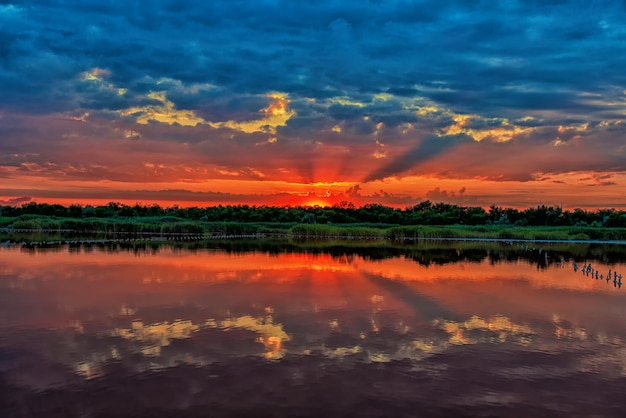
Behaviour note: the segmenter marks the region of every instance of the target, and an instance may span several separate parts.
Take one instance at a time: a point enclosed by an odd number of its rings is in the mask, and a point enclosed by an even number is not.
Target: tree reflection
[[[156,254],[163,249],[178,251],[195,252],[210,250],[222,251],[231,254],[264,253],[273,255],[306,253],[311,254],[324,254],[339,258],[344,257],[358,256],[368,260],[383,260],[391,258],[404,257],[424,266],[463,262],[481,262],[488,259],[491,264],[506,262],[523,261],[536,265],[538,269],[544,269],[571,259],[576,261],[595,260],[610,264],[626,261],[623,244],[595,244],[503,242],[428,240],[401,243],[385,241],[299,240],[283,238],[257,238],[259,239],[199,240],[185,242],[161,241],[129,241],[81,240],[66,242],[43,240],[17,246],[20,250],[34,254],[39,251],[68,251],[73,253],[88,252],[98,249],[110,253],[129,252],[137,254]]]

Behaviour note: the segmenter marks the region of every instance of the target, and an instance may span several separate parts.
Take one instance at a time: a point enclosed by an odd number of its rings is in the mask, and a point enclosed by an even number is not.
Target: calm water
[[[379,247],[310,247],[281,243],[195,243],[190,247],[114,245],[34,248],[16,245],[0,248],[0,417],[277,416],[622,416],[626,406],[626,289],[613,273],[626,273],[626,248],[593,246],[543,247],[541,253],[518,244],[425,243],[403,248]],[[580,271],[589,262],[604,278]]]

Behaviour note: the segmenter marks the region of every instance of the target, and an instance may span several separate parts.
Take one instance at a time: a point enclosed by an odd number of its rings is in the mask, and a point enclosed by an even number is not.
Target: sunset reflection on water
[[[409,253],[375,259],[356,252],[335,254],[302,250],[276,254],[265,252],[229,252],[218,249],[184,250],[164,246],[141,252],[95,248],[25,251],[17,247],[0,249],[1,328],[0,371],[5,387],[12,388],[11,411],[20,411],[26,398],[54,390],[72,399],[75,386],[121,378],[131,382],[149,372],[167,376],[188,366],[203,369],[230,367],[234,373],[255,372],[249,361],[271,362],[275,374],[286,367],[303,388],[315,383],[304,378],[313,366],[326,380],[360,371],[368,364],[384,365],[391,374],[383,379],[401,379],[395,373],[401,370],[407,376],[447,381],[454,378],[472,382],[481,374],[495,386],[478,392],[490,402],[471,400],[472,405],[502,407],[511,403],[529,403],[531,395],[499,388],[497,382],[505,377],[508,386],[546,379],[591,377],[615,384],[626,381],[626,310],[626,290],[574,271],[570,261],[550,263],[542,268],[526,258],[494,262],[490,257],[446,263],[416,262]],[[626,271],[624,263],[593,261],[597,269]],[[401,391],[390,397],[408,402],[413,398]],[[452,401],[453,406],[468,403],[467,394]],[[202,380],[197,386],[218,384]],[[436,385],[431,388],[436,394],[443,389]],[[366,384],[367,378],[359,377],[358,384]]]

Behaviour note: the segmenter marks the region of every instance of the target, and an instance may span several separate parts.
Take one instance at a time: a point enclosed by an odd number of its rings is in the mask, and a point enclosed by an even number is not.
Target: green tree
[[[85,218],[94,217],[96,213],[94,207],[90,205],[88,205],[82,209],[82,217]]]
[[[136,217],[137,215],[136,209],[132,207],[127,205],[125,205],[121,207],[118,212],[118,216],[125,217]]]
[[[468,225],[483,225],[488,221],[488,216],[486,212],[483,208],[479,207],[471,207],[466,210],[465,219],[464,223]]]
[[[71,205],[70,205],[67,212],[68,212],[68,216],[74,218],[78,218],[82,217],[83,209],[82,205],[77,204],[73,204]]]
[[[304,215],[300,221],[300,223],[307,224],[314,224],[316,223],[315,214],[313,213],[306,213],[308,214]]]

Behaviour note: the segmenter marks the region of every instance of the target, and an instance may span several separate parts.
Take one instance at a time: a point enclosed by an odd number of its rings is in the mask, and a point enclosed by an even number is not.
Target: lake
[[[275,240],[238,240],[220,242],[6,245],[0,248],[0,417],[61,417],[348,416],[515,416],[600,417],[622,416],[626,406],[626,290],[618,277],[626,271],[626,247],[584,244],[421,242],[411,244],[294,242]]]

